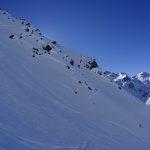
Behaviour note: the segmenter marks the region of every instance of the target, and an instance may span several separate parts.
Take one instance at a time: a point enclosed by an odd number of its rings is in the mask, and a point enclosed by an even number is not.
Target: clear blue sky
[[[50,38],[58,41],[68,48],[82,53],[89,56],[95,57],[104,70],[108,70],[116,72],[127,72],[130,74],[134,74],[138,72],[145,71],[150,72],[150,0],[1,0],[0,7],[7,10],[17,17],[21,17],[26,19],[33,24],[39,28],[44,34]]]

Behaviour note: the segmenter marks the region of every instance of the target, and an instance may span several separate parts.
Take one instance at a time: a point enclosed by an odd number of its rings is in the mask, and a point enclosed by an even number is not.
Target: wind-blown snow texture
[[[101,70],[97,65],[96,61],[87,57],[74,54],[66,50],[56,42],[43,37],[40,32],[26,21],[14,18],[5,11],[0,11],[0,150],[102,150],[143,150],[149,150],[150,144],[150,114],[149,107],[125,91],[119,88],[115,83],[111,82],[103,75],[101,75]]]

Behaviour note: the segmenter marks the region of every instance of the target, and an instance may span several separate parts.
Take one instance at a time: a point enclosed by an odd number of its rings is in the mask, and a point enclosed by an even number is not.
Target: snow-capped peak
[[[150,74],[146,72],[143,72],[139,73],[135,76],[133,77],[136,79],[140,81],[145,84],[150,84]]]
[[[129,76],[125,73],[121,72],[122,73],[119,73],[117,78],[116,81],[119,80],[126,81],[130,81],[131,80]]]

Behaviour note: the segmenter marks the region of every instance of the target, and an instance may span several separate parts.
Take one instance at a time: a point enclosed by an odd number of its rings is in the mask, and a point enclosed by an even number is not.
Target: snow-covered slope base
[[[109,81],[102,75],[95,61],[89,58],[74,54],[61,47],[55,42],[49,40],[42,36],[40,32],[25,21],[16,19],[12,17],[5,11],[0,11],[0,150],[135,150],[149,150],[150,144],[150,113],[149,108],[123,90],[120,90],[116,84]]]

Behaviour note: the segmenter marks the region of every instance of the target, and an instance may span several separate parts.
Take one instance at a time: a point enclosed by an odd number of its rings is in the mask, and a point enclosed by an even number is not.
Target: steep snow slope
[[[118,74],[107,71],[103,72],[110,81],[114,81],[116,83],[124,89],[139,99],[144,102],[146,102],[146,104],[149,104],[148,99],[149,101],[150,95],[150,74],[145,72],[142,72],[138,74],[135,76],[131,77],[129,76],[125,73],[118,73]]]
[[[12,17],[6,11],[0,11],[0,150],[101,150],[99,149],[108,150],[134,150],[148,150],[150,146],[150,113],[149,108],[132,96],[123,90],[120,90],[116,84],[111,82],[101,74],[100,70],[96,64],[95,60],[72,53],[66,50],[55,42],[43,37],[39,31],[25,21],[19,20]],[[30,30],[25,30],[27,26]]]

